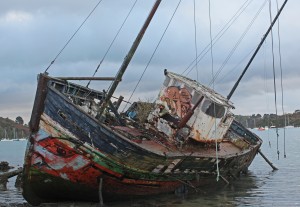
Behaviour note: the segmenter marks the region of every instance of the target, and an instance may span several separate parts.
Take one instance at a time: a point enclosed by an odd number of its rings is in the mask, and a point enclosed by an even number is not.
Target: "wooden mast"
[[[101,116],[105,109],[108,105],[110,100],[118,85],[121,80],[123,75],[127,68],[140,42],[156,11],[158,7],[161,2],[161,0],[156,0],[156,1],[144,24],[136,38],[132,46],[124,60],[115,78],[115,80],[112,84],[110,89],[105,97],[105,99],[100,107],[98,115]]]

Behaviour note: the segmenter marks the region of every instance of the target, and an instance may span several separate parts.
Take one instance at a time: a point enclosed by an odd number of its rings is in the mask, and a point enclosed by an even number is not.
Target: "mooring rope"
[[[278,18],[278,28],[277,33],[278,37],[279,57],[280,66],[281,78],[281,87],[282,103],[282,111],[284,118],[285,123],[284,128],[284,158],[286,158],[286,133],[287,119],[284,108],[284,99],[283,82],[283,74],[282,63],[281,46],[280,29],[280,22]],[[278,11],[279,11],[278,0],[276,0],[277,10]]]
[[[214,76],[214,64],[213,47],[212,30],[212,26],[211,9],[211,4],[210,0],[208,0],[209,12],[209,21],[210,39],[210,49],[211,61],[211,65],[212,79]],[[215,118],[214,126],[215,130],[214,128],[215,146],[216,164],[216,169],[217,175],[216,180],[219,181],[220,174],[219,169],[218,149],[217,134],[217,127],[216,120]],[[216,118],[216,106],[214,102],[214,114]],[[213,91],[215,86],[214,81],[213,82]]]
[[[196,69],[196,73],[197,75],[196,80],[199,81],[198,78],[199,78],[198,71],[198,52],[197,37],[197,31],[196,16],[196,4],[195,0],[193,1],[194,3],[194,37],[195,51]]]
[[[264,51],[263,49],[264,63],[264,89],[266,100],[266,108],[268,109],[266,109],[269,114],[270,109],[269,108],[269,102],[268,95],[267,95],[269,91],[268,92],[267,78],[266,63],[267,55],[266,48],[267,50],[266,45],[266,40],[263,45]],[[270,131],[268,130],[267,137],[269,146],[271,149],[270,135]],[[265,124],[269,127],[270,127],[270,115],[266,117],[267,119],[267,124]]]
[[[102,1],[103,0],[99,0],[99,1],[88,15],[77,29],[70,38],[59,52],[51,62],[44,72],[45,73],[46,73],[56,60],[63,51],[67,46],[73,38],[81,28],[91,15]]]
[[[179,2],[178,2],[174,12],[173,13],[170,20],[169,21],[161,37],[152,54],[146,66],[133,90],[128,100],[129,103],[131,99],[136,90],[142,79],[150,64],[160,44],[168,29],[178,9],[180,4],[182,1],[183,0],[179,0]],[[125,106],[124,105],[123,112],[126,108],[127,106],[127,102]]]
[[[249,31],[257,18],[263,9],[265,5],[268,2],[266,1],[268,0],[264,1],[262,5],[254,16],[245,30],[234,46],[230,51],[228,55],[220,67],[214,75],[213,79],[212,79],[208,85],[211,86],[212,82],[215,81],[226,65],[229,60],[235,52],[238,47]]]
[[[217,34],[213,39],[213,45],[217,43],[217,42],[228,30],[238,18],[245,10],[250,4],[253,0],[249,1],[250,0],[246,0],[243,4],[236,12],[231,18]],[[207,44],[205,48],[201,51],[197,58],[193,60],[185,70],[181,73],[183,75],[185,72],[187,76],[191,71],[192,71],[195,66],[195,61],[200,62],[205,56],[209,51],[210,45],[211,44]]]
[[[276,81],[276,76],[275,65],[274,48],[273,30],[271,28],[271,34],[272,52],[272,62],[273,74],[273,78],[274,96],[275,105],[276,119],[276,124],[275,124],[277,140],[277,149],[278,161],[279,159],[280,152],[279,149],[279,141],[278,122],[278,115],[277,102],[277,98]],[[271,1],[269,0],[269,9],[270,21],[272,24],[272,8]]]
[[[106,57],[111,48],[119,34],[126,22],[131,13],[137,2],[137,0],[135,0],[135,1],[132,6],[130,10],[122,23],[116,34],[110,44],[102,58],[97,66],[95,71],[93,75],[91,76],[93,77],[95,76],[104,60]],[[90,85],[91,81],[90,79],[86,86],[87,88]]]

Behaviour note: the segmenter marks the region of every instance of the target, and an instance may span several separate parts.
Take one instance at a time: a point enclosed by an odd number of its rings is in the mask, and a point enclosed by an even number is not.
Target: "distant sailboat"
[[[22,135],[20,139],[19,137],[19,141],[23,141],[27,140],[24,136],[24,131],[23,130],[21,131]]]
[[[16,128],[14,128],[14,138],[11,140],[15,141],[19,141],[19,139],[17,133]]]
[[[236,121],[231,111],[235,108],[230,99],[242,77],[242,75],[226,98],[220,94],[196,81],[184,76],[164,70],[165,79],[155,103],[149,105],[149,111],[145,110],[147,103],[137,102],[133,103],[123,115],[118,112],[119,104],[114,105],[111,99],[158,6],[161,1],[157,0],[115,77],[53,77],[46,73],[39,74],[36,94],[29,126],[30,132],[23,170],[23,196],[31,205],[39,205],[45,202],[70,201],[89,201],[93,202],[114,201],[120,199],[129,199],[165,193],[173,193],[186,188],[195,190],[204,188],[208,185],[216,185],[218,175],[226,184],[228,178],[235,178],[246,171],[258,153],[262,155],[260,148],[263,140]],[[98,80],[113,80],[109,91],[96,90],[70,82],[68,80]],[[145,122],[136,117],[146,111]],[[270,28],[263,38],[266,38],[271,28]],[[123,97],[117,100],[121,104]]]
[[[285,128],[294,128],[294,126],[292,125],[290,125],[289,115],[287,115],[287,126],[286,124]]]
[[[5,127],[4,132],[4,138],[0,141],[10,141],[12,140],[8,139],[8,135]]]

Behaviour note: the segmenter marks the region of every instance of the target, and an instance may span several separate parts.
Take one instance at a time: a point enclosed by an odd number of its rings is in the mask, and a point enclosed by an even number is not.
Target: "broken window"
[[[202,105],[202,108],[201,108],[204,113],[212,117],[218,118],[222,118],[224,116],[225,112],[225,107],[216,103],[212,102],[209,100],[205,100]]]

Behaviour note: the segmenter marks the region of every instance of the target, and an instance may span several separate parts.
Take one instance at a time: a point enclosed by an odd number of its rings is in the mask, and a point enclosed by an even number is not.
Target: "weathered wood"
[[[1,174],[0,177],[0,190],[5,190],[7,189],[6,185],[8,181],[8,179],[17,175],[23,171],[23,168],[17,168],[19,169],[15,170]]]
[[[36,94],[33,108],[30,121],[29,123],[29,127],[31,132],[35,132],[38,131],[39,127],[40,118],[42,113],[44,109],[44,103],[47,93],[47,86],[49,78],[46,74],[40,74],[39,77],[37,89],[37,93]]]
[[[63,80],[92,80],[107,81],[114,81],[115,79],[115,77],[55,77],[55,78]]]
[[[22,172],[23,168],[21,167],[17,169],[9,172],[6,172],[2,174],[0,174],[0,179],[5,178],[9,179],[10,178],[15,176]]]
[[[117,111],[118,110],[124,98],[123,96],[120,96],[117,102],[115,108],[116,106]]]
[[[264,159],[273,169],[273,170],[277,170],[279,169],[275,167],[272,163],[272,162],[269,161],[266,156],[262,153],[260,149],[258,149],[258,152]]]
[[[122,118],[121,117],[113,103],[109,100],[109,106],[111,110],[115,115],[117,119],[117,121],[118,121],[120,125],[125,126],[126,125]]]

